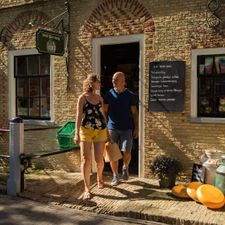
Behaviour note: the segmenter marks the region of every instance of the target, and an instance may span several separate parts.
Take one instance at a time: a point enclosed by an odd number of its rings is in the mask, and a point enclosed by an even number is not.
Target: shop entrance
[[[100,58],[101,66],[101,72],[100,70],[102,87],[101,90],[101,94],[103,97],[107,90],[112,89],[112,75],[117,71],[121,71],[125,73],[126,77],[127,87],[132,91],[139,97],[139,57],[140,51],[139,42],[135,42],[131,43],[118,44],[106,45],[102,45],[100,50],[101,54],[101,60]],[[138,151],[139,141],[137,138],[134,142],[132,152],[132,158],[129,169],[130,174],[138,175],[138,168],[139,156]],[[110,163],[106,163],[105,167],[105,171],[111,171],[109,164]],[[122,159],[120,162],[119,172],[121,172],[122,164]],[[138,104],[137,107],[138,109]]]

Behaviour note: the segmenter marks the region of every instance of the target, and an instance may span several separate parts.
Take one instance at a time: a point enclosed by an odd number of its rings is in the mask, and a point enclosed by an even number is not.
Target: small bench
[[[32,153],[22,153],[20,156],[20,162],[22,166],[23,164],[23,169],[21,171],[21,189],[23,192],[24,188],[24,174],[27,169],[32,166],[32,161],[33,159],[37,159],[46,157],[56,155],[65,153],[70,152],[81,148],[80,147],[79,145],[74,145],[76,146],[66,149],[57,149],[45,151]]]
[[[49,156],[60,154],[73,151],[73,150],[80,149],[80,147],[79,145],[75,145],[77,146],[66,149],[57,149],[45,151],[32,153],[23,153],[20,155],[20,159],[21,163],[25,168],[25,170],[30,167],[31,167],[31,162],[33,159],[37,159]]]

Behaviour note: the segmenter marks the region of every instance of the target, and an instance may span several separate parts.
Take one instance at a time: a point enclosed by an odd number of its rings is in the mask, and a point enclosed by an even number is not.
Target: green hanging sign
[[[48,54],[61,56],[64,55],[64,38],[63,34],[53,32],[41,29],[39,29],[36,33],[36,46],[37,50],[41,53],[48,53]]]

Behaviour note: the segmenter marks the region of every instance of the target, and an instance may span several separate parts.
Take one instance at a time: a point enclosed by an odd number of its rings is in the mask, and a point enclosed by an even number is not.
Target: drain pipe
[[[21,192],[21,185],[22,187],[21,180],[22,180],[21,173],[20,155],[25,152],[24,151],[24,125],[23,121],[20,117],[16,117],[11,120],[9,126],[10,126],[9,139],[9,157],[10,155],[9,162],[9,177],[7,183],[7,194],[12,196],[16,196],[17,194]]]

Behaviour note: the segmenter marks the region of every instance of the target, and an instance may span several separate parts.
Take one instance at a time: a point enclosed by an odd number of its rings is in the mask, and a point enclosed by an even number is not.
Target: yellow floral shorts
[[[106,142],[107,140],[107,132],[106,128],[101,130],[95,129],[89,129],[82,126],[80,128],[80,141],[85,142],[83,141],[90,142]]]

